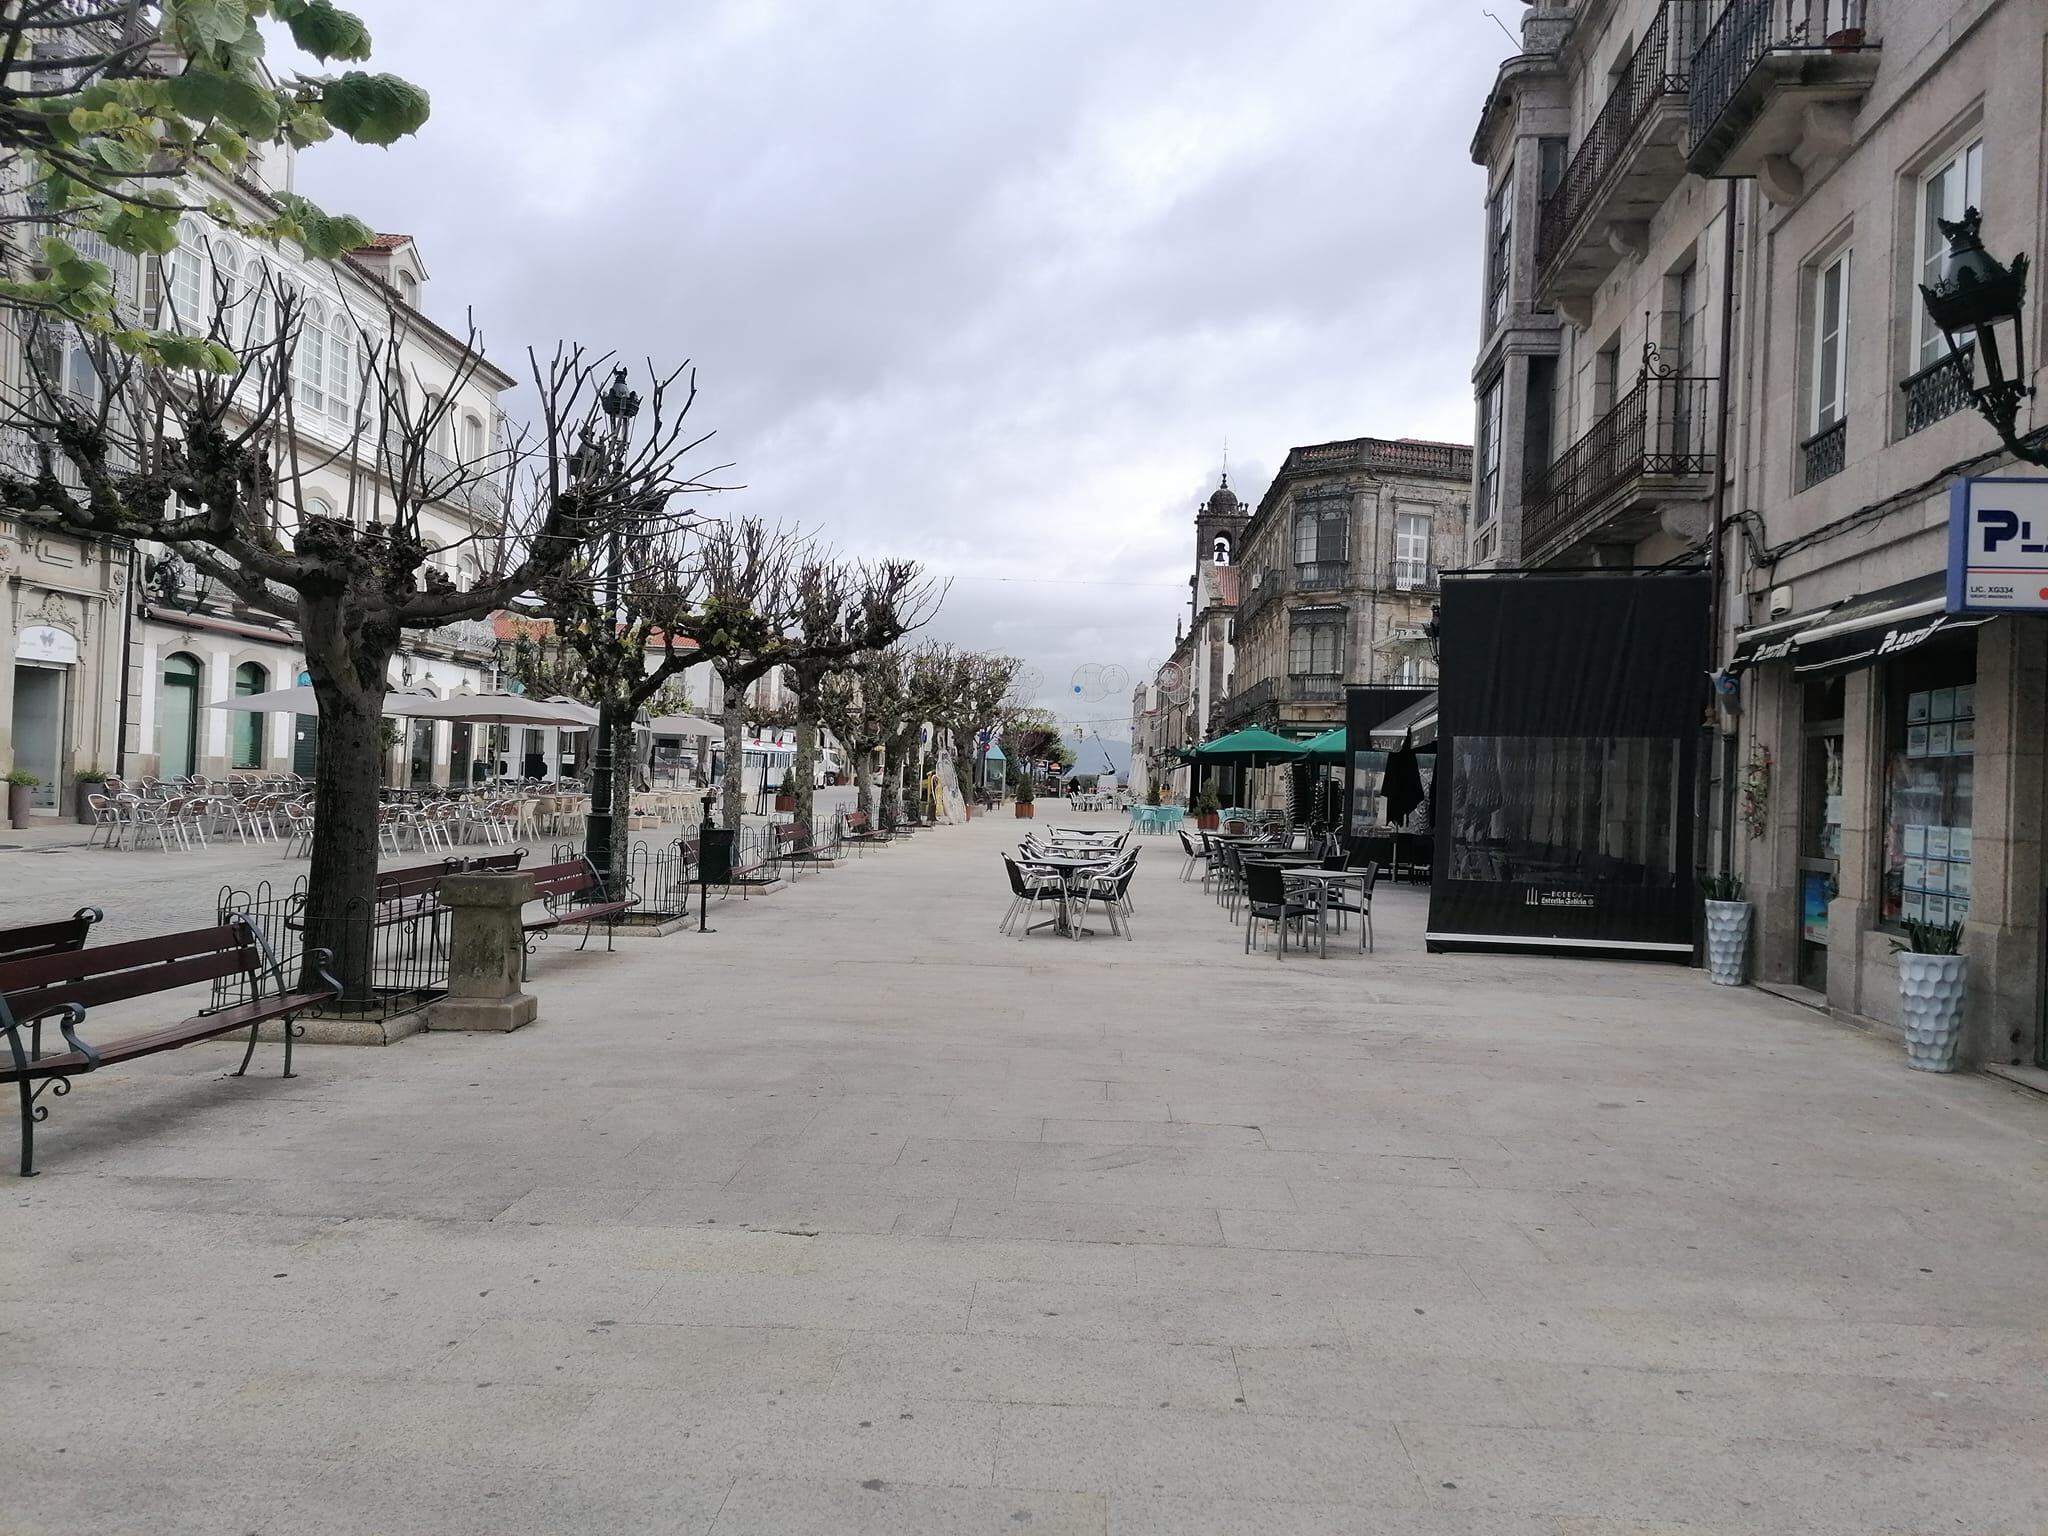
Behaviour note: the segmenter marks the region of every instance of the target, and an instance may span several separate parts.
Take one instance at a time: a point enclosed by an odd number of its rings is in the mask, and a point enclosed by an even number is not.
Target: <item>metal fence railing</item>
[[[1532,469],[1524,480],[1524,546],[1531,551],[1647,475],[1674,476],[1703,475],[1713,471],[1714,378],[1647,376],[1550,464]]]
[[[1691,59],[1688,110],[1689,145],[1696,148],[1710,135],[1757,65],[1773,52],[1858,52],[1877,46],[1866,33],[1867,0],[1729,0]]]

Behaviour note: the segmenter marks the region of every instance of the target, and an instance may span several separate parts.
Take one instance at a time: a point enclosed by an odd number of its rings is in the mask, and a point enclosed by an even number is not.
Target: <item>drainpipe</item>
[[[1710,663],[1721,659],[1718,648],[1724,622],[1724,589],[1728,563],[1723,554],[1725,526],[1732,385],[1737,199],[1738,181],[1731,180],[1726,183],[1723,250],[1723,285],[1718,373],[1723,387],[1716,423],[1716,478],[1711,502],[1709,558],[1710,584]],[[1732,872],[1734,854],[1733,825],[1735,801],[1735,734],[1717,727],[1721,778],[1720,864],[1722,872]]]
[[[138,551],[132,539],[128,544],[128,570],[123,602],[123,616],[117,710],[116,777],[125,779],[127,775],[126,758],[128,740],[131,684],[133,669],[133,620],[140,598],[137,586],[138,566]]]

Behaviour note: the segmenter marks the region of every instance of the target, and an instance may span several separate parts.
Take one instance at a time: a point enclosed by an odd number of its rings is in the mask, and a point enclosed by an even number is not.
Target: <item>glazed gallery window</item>
[[[1881,874],[1881,920],[1894,924],[1914,919],[1942,925],[1964,921],[1972,894],[1973,778],[1976,722],[1974,645],[1967,642],[1952,653],[1892,663],[1886,682],[1887,744]]]
[[[1431,579],[1431,540],[1433,517],[1429,511],[1402,509],[1397,512],[1395,527],[1394,583],[1397,588],[1406,589],[1426,586]]]
[[[1439,809],[1452,820],[1452,880],[1591,888],[1595,886],[1674,887],[1681,881],[1682,860],[1676,836],[1681,742],[1665,737],[1465,737],[1455,742],[1448,804]]]
[[[1318,579],[1337,572],[1347,560],[1349,510],[1347,500],[1339,498],[1309,506],[1297,512],[1294,527],[1295,540],[1294,559],[1306,580]]]
[[[1946,242],[1939,228],[1940,221],[1956,222],[1968,207],[1982,208],[1983,141],[1979,138],[1952,155],[1922,177],[1917,188],[1917,282],[1931,286],[1939,280]],[[1916,369],[1929,367],[1948,355],[1944,335],[1928,315],[1915,286],[1907,297],[1919,331]]]
[[[1478,455],[1479,474],[1473,516],[1475,527],[1485,527],[1492,522],[1498,506],[1503,379],[1497,376],[1485,389],[1480,400]]]
[[[1297,676],[1341,676],[1344,666],[1344,637],[1346,616],[1343,610],[1298,611],[1289,634],[1289,672]]]

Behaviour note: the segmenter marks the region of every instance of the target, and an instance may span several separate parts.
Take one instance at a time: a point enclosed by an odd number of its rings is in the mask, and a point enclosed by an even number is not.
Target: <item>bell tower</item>
[[[1222,475],[1217,489],[1197,511],[1197,531],[1196,568],[1198,576],[1203,567],[1218,565],[1234,565],[1238,557],[1242,532],[1250,518],[1250,512],[1228,486],[1227,468]]]

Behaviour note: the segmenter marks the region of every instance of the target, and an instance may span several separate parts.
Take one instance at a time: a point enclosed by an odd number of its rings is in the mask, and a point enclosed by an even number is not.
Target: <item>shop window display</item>
[[[1973,655],[1964,653],[1894,665],[1887,687],[1887,756],[1882,853],[1882,920],[1890,925],[1919,920],[1939,925],[1963,922],[1972,899],[1973,780],[1976,715]]]

